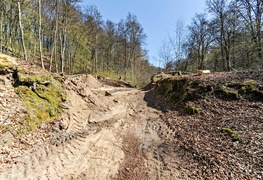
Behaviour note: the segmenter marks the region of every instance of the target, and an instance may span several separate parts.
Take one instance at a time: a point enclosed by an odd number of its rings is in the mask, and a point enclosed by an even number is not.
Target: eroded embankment
[[[66,97],[65,91],[63,90],[61,82],[54,79],[50,73],[26,62],[0,53],[0,155],[0,163],[2,164],[12,162],[15,157],[22,156],[23,152],[35,145],[41,146],[49,138],[47,133],[50,129],[51,125],[50,123],[54,121],[59,117],[62,110],[62,104]]]
[[[163,131],[158,121],[161,111],[156,110],[148,106],[143,99],[145,93],[133,88],[122,88],[106,86],[101,84],[90,75],[69,76],[65,78],[63,88],[67,93],[66,101],[60,105],[63,109],[61,113],[61,118],[55,120],[50,123],[40,122],[34,122],[34,117],[38,117],[33,110],[47,111],[51,117],[52,113],[49,109],[45,109],[45,103],[52,105],[53,101],[49,98],[50,92],[47,88],[54,84],[53,79],[37,79],[31,80],[30,75],[35,75],[33,72],[25,73],[25,79],[20,76],[18,68],[18,73],[16,77],[10,77],[9,81],[10,89],[16,90],[12,84],[17,82],[16,87],[21,90],[16,92],[21,96],[16,96],[20,101],[25,110],[25,114],[32,111],[32,120],[35,124],[35,129],[29,129],[19,136],[19,143],[14,142],[10,145],[0,146],[8,157],[8,161],[3,161],[0,170],[0,179],[123,179],[127,177],[145,179],[152,179],[158,177],[165,179],[171,176],[175,177],[179,176],[177,170],[172,171],[165,169],[158,148],[161,142],[158,133]],[[24,97],[24,95],[34,96],[34,98],[40,98],[42,103],[37,102]],[[54,95],[64,101],[64,96],[54,93]],[[40,105],[37,110],[32,104]],[[20,122],[26,122],[23,115]],[[39,137],[42,142],[36,143]],[[20,152],[15,155],[14,152]],[[20,142],[23,138],[25,141]],[[20,115],[21,112],[16,111]]]
[[[262,179],[263,175],[263,154],[262,150],[263,140],[263,118],[262,114],[263,110],[263,82],[263,72],[239,72],[235,73],[215,73],[201,76],[193,75],[173,77],[161,80],[156,83],[155,89],[169,99],[174,105],[174,110],[166,112],[163,120],[170,129],[175,132],[174,138],[169,141],[169,147],[175,147],[170,152],[177,151],[185,161],[183,165],[185,169],[189,169],[187,177],[193,179],[214,179]]]

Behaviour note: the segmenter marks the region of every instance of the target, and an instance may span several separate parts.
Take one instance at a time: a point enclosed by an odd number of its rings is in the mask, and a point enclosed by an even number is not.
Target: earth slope
[[[66,101],[59,107],[62,108],[61,116],[50,121],[38,124],[33,131],[29,131],[25,134],[17,135],[13,132],[23,119],[23,113],[27,114],[28,110],[20,96],[15,93],[14,81],[12,77],[13,71],[1,74],[0,79],[2,78],[0,104],[1,112],[0,117],[1,127],[13,122],[12,129],[1,129],[1,154],[0,179],[263,179],[263,154],[262,150],[263,140],[262,114],[263,110],[262,96],[263,72],[221,73],[216,73],[202,76],[192,75],[164,78],[157,82],[153,90],[143,91],[129,87],[113,87],[100,82],[91,75],[77,75],[62,77],[55,75],[58,80],[63,83],[63,88],[67,95]],[[18,67],[26,63],[13,59]],[[111,81],[111,85],[117,85]]]

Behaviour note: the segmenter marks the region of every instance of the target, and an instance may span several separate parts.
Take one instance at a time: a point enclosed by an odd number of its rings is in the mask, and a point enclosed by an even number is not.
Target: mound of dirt
[[[107,77],[99,76],[97,76],[97,78],[99,81],[101,83],[105,85],[107,85],[115,87],[121,87],[134,88],[134,86],[133,86],[128,82],[124,82],[126,81],[121,80],[121,78],[118,80],[111,79]]]
[[[98,83],[98,80],[91,75],[89,74],[85,75],[77,75],[67,76],[72,79],[73,76],[74,78],[74,82],[75,84],[73,85],[78,86],[82,86],[84,84],[86,84],[84,85],[90,88],[98,88],[102,87],[102,85],[99,81]],[[77,84],[77,83],[81,83],[82,85]]]

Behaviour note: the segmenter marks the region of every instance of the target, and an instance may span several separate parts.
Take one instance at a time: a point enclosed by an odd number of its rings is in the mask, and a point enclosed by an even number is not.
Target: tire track
[[[164,152],[160,151],[161,137],[165,140],[174,139],[176,130],[172,125],[170,121],[160,116],[160,113],[147,106],[146,102],[143,99],[145,93],[135,89],[101,88],[90,90],[89,87],[81,82],[74,80],[74,88],[68,88],[69,92],[68,102],[65,105],[66,109],[62,116],[61,121],[54,125],[56,127],[49,134],[50,142],[46,142],[42,147],[34,147],[21,156],[15,159],[15,163],[6,165],[0,168],[0,180],[10,179],[14,180],[27,179],[50,179],[54,180],[61,179],[81,178],[86,179],[112,179],[118,172],[119,166],[124,159],[125,155],[122,145],[123,137],[127,132],[132,132],[139,137],[141,143],[139,149],[144,154],[146,167],[148,175],[148,179],[158,179],[169,178],[171,173],[165,164]],[[109,91],[112,95],[105,97],[105,91]],[[73,81],[69,77],[67,81]],[[82,84],[81,88],[76,86]],[[82,78],[76,77],[80,80]]]

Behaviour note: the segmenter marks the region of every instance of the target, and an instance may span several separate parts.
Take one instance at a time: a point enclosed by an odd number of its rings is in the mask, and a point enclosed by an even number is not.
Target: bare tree
[[[42,15],[41,8],[41,0],[38,1],[38,2],[39,22],[39,26],[38,30],[39,34],[39,47],[40,57],[42,68],[43,69],[45,69],[43,58],[42,45],[42,34],[41,36],[42,28],[42,23],[41,25],[42,21],[42,18],[41,13]]]
[[[55,0],[55,24],[53,40],[50,59],[50,64],[49,71],[52,71],[53,58],[54,58],[55,66],[55,70],[58,74],[58,70],[57,55],[57,38],[59,23],[59,0]]]
[[[136,85],[136,75],[135,77],[136,71],[136,62],[139,57],[140,59],[142,48],[143,44],[144,45],[146,37],[146,34],[144,34],[143,29],[139,22],[138,21],[136,16],[129,13],[126,19],[125,26],[126,26],[127,38],[128,43],[129,47],[129,61],[131,64],[131,70],[132,80]]]
[[[92,67],[94,72],[97,72],[98,70],[98,60],[99,62],[98,55],[98,40],[99,32],[100,32],[102,28],[101,27],[103,22],[101,13],[99,12],[96,6],[87,6],[85,9],[84,18],[85,16],[85,22],[84,20],[85,26],[86,24],[88,28],[87,31],[88,31],[87,34],[88,34],[90,39],[90,43],[88,45],[92,47],[92,56],[91,56],[93,64]]]
[[[104,27],[106,37],[105,38],[106,41],[104,41],[105,51],[105,59],[107,59],[107,62],[106,62],[108,66],[114,68],[112,69],[116,69],[116,68],[112,66],[115,66],[114,57],[114,47],[116,43],[116,30],[115,23],[109,20],[107,20]]]
[[[177,20],[175,28],[175,36],[173,37],[169,36],[169,40],[173,48],[175,59],[175,65],[178,70],[179,70],[181,61],[185,58],[185,54],[184,45],[186,41],[187,34],[187,30],[185,26],[183,21],[181,20]]]
[[[168,39],[170,40],[165,39],[162,43],[162,45],[159,50],[158,56],[159,60],[163,63],[163,67],[164,67],[166,71],[170,71],[173,70],[174,66],[173,65],[175,60],[175,56],[173,50],[173,44],[169,41],[171,41],[171,38]]]
[[[248,28],[253,41],[255,44],[255,49],[257,53],[258,60],[262,61],[262,30],[263,6],[263,1],[261,0],[238,0],[237,3],[239,13],[244,21],[245,22],[245,26]]]
[[[205,14],[196,14],[191,25],[188,27],[190,35],[189,34],[190,39],[189,40],[192,51],[194,52],[198,62],[198,69],[204,69],[205,67],[205,60],[207,56],[209,50],[209,46],[213,40],[212,38],[208,20],[205,18]]]
[[[214,12],[215,16],[216,16],[214,22],[213,22],[215,33],[216,31],[215,35],[219,34],[219,38],[215,37],[219,41],[221,50],[221,54],[222,60],[226,61],[223,64],[224,70],[230,70],[229,48],[228,47],[229,45],[227,39],[227,33],[226,31],[227,27],[226,23],[228,14],[227,11],[227,9],[226,0],[209,0],[211,1],[207,1],[210,12]]]
[[[3,42],[3,11],[1,11],[0,14],[0,52],[2,53],[3,52],[2,48]],[[2,10],[2,3],[0,7],[1,7]]]
[[[24,33],[23,29],[22,22],[21,10],[20,1],[17,2],[18,10],[19,24],[20,29],[21,37],[22,46],[24,54],[24,58],[27,62],[27,53],[25,43],[24,37]]]

